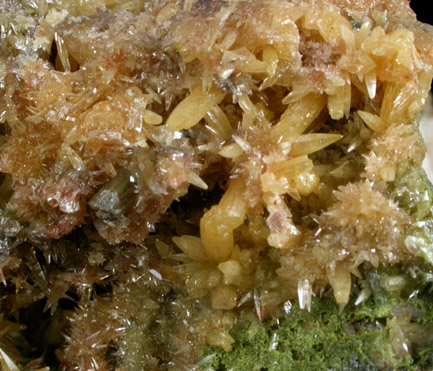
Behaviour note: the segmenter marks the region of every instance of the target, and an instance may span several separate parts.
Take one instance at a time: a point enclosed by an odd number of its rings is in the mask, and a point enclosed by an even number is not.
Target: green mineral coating
[[[398,204],[402,208],[407,212],[412,219],[412,225],[406,239],[405,243],[410,245],[419,250],[419,255],[423,257],[428,263],[433,264],[433,190],[431,182],[429,181],[423,168],[412,166],[408,163],[404,163],[398,167],[395,183],[394,181],[390,195]]]
[[[418,314],[413,323],[420,324],[419,331],[426,325],[428,330],[433,324],[433,303],[430,296],[428,294],[408,300],[401,298],[389,298],[388,302],[381,303],[373,297],[357,307],[352,302],[341,312],[330,294],[321,299],[314,299],[311,312],[303,311],[294,305],[289,313],[282,316],[277,320],[263,325],[249,318],[238,325],[231,333],[236,341],[232,352],[227,353],[216,347],[207,347],[203,353],[201,371],[246,370],[380,370],[419,370],[430,369],[433,365],[433,341],[429,340],[429,344],[422,344],[422,349],[416,357],[407,356],[399,358],[395,355],[389,342],[390,320],[395,316],[395,310],[404,305]]]
[[[391,197],[398,203],[398,205],[417,221],[419,221],[433,218],[432,210],[433,194],[432,185],[427,176],[423,168],[412,166],[408,163],[404,163],[398,167],[395,181],[392,185]]]

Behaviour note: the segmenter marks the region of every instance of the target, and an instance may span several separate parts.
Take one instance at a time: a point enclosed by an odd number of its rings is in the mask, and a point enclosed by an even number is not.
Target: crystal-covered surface
[[[433,32],[428,26],[418,23],[406,0],[355,1],[329,0],[210,1],[206,0],[110,1],[37,1],[2,1],[0,7],[0,360],[10,367],[78,369],[238,369],[308,369],[321,351],[326,355],[330,344],[341,351],[341,368],[407,366],[419,362],[428,367],[432,320],[424,294],[432,281],[433,245],[432,191],[420,166],[426,150],[418,128],[419,115],[427,97],[433,74]],[[297,340],[315,349],[314,356],[300,356]],[[350,342],[352,354],[343,353],[344,338]],[[236,355],[243,348],[246,357]]]

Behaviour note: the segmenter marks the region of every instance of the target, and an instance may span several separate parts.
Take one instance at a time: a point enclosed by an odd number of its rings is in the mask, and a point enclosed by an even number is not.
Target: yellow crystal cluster
[[[431,31],[418,23],[406,0],[292,0],[242,1],[196,0],[126,1],[113,0],[63,1],[6,5],[0,16],[2,44],[0,48],[0,169],[12,190],[2,206],[5,235],[39,246],[50,239],[58,239],[85,225],[94,227],[101,238],[111,244],[133,244],[158,249],[162,278],[185,286],[190,298],[209,300],[215,310],[233,310],[251,305],[261,320],[274,313],[284,301],[298,299],[301,308],[311,308],[311,297],[332,286],[337,303],[345,305],[350,299],[352,277],[361,277],[366,270],[419,258],[420,254],[409,238],[413,219],[392,197],[390,188],[401,165],[420,166],[425,150],[415,124],[428,94],[433,74],[433,45]],[[231,338],[227,333],[233,324],[204,342],[230,349]]]
[[[243,224],[260,228],[250,235],[267,240],[269,248],[277,248],[283,264],[278,272],[310,287],[324,281],[346,287],[336,300],[346,303],[350,289],[350,272],[358,276],[357,267],[366,260],[376,265],[400,260],[399,231],[393,232],[393,225],[399,226],[406,216],[367,181],[393,181],[397,164],[407,159],[419,165],[423,155],[411,125],[417,117],[429,89],[432,74],[430,50],[422,30],[400,28],[399,12],[408,11],[404,1],[367,7],[361,12],[332,1],[319,3],[268,1],[229,3],[218,2],[153,4],[151,11],[99,11],[84,2],[80,7],[66,1],[51,8],[35,29],[30,49],[42,56],[57,48],[54,63],[32,55],[4,56],[2,77],[5,87],[2,115],[9,127],[1,153],[1,171],[12,176],[14,192],[7,207],[39,234],[57,239],[91,219],[101,235],[112,244],[124,241],[141,242],[173,201],[187,192],[190,185],[208,190],[207,178],[218,172],[218,185],[226,190],[220,202],[206,211],[200,221],[200,237],[180,236],[174,241],[192,259],[218,266],[228,285],[218,286],[220,295],[236,292],[232,284],[245,275],[239,256],[257,248],[253,240],[248,249],[240,249],[234,235]],[[340,158],[338,164],[315,164],[310,155],[342,139],[342,134],[331,125],[340,121],[357,122],[368,138],[364,173],[351,178],[351,163]],[[317,227],[312,231],[295,224],[287,200],[331,198],[304,214],[320,214]],[[353,250],[354,241],[328,247],[319,242],[305,242],[318,230],[339,235],[355,222],[368,231],[365,236],[350,230],[347,235],[356,235],[367,245]],[[341,169],[343,180],[325,183],[320,173],[326,165],[331,173]],[[111,179],[117,179],[118,188],[97,191]],[[354,180],[356,181],[331,197],[336,185]],[[360,145],[358,137],[344,149],[348,154]],[[34,23],[32,18],[23,14],[14,21]],[[352,195],[368,219],[365,226]],[[314,260],[316,249],[329,256]],[[389,219],[389,226],[375,226],[384,218]],[[309,256],[307,265],[298,259],[299,254]],[[340,208],[349,214],[343,221],[338,214]],[[370,213],[379,204],[377,219]],[[333,217],[339,228],[331,228]],[[380,8],[389,6],[389,14]]]

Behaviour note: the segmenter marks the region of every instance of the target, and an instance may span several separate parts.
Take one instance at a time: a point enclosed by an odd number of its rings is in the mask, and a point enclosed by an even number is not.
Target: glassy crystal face
[[[314,367],[315,357],[298,364],[296,341],[305,342],[330,362],[325,343],[338,347],[351,336],[352,355],[341,354],[342,367],[400,365],[399,361],[428,366],[430,339],[422,336],[432,326],[425,292],[432,281],[433,245],[432,192],[420,167],[426,150],[418,129],[419,115],[427,97],[433,76],[433,30],[417,21],[406,0],[356,1],[325,0],[213,1],[66,1],[4,2],[0,7],[0,277],[3,283],[0,293],[0,347],[2,359],[31,368],[52,365],[66,369],[244,369],[261,365],[262,369]],[[312,337],[287,339],[309,323],[315,326]],[[418,300],[398,311],[405,299]],[[258,343],[263,353],[252,351]]]

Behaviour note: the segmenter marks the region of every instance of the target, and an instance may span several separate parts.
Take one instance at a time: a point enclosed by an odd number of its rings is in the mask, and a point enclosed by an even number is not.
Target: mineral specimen
[[[273,370],[432,367],[433,341],[432,335],[433,227],[432,190],[420,167],[426,151],[417,124],[433,78],[433,30],[417,21],[406,0],[233,0],[152,0],[24,1],[10,0],[0,3],[0,281],[0,358],[6,367],[100,370],[200,369],[213,370]]]

